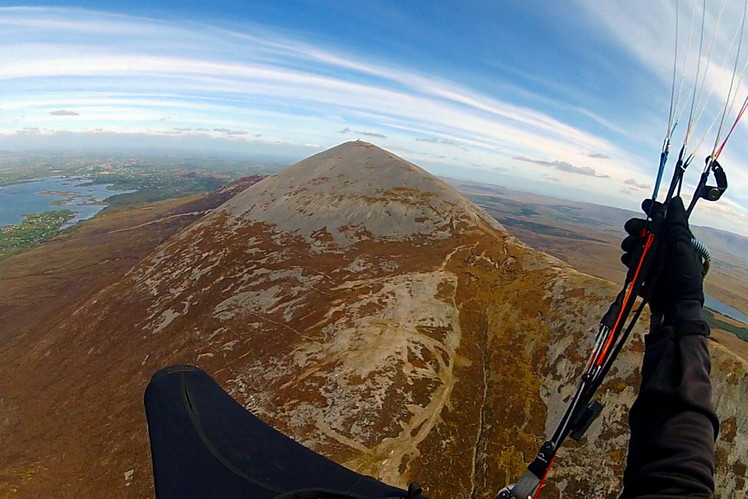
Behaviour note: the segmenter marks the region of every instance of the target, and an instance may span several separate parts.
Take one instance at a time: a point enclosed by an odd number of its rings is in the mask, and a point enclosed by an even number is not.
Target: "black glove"
[[[643,202],[642,209],[651,217],[650,227],[662,226],[659,237],[660,243],[654,256],[655,260],[650,270],[649,275],[645,276],[643,294],[649,297],[650,306],[653,312],[662,313],[666,316],[678,315],[677,312],[683,303],[698,303],[699,310],[704,301],[703,288],[703,266],[700,258],[694,250],[691,241],[693,236],[689,228],[686,212],[681,197],[673,197],[670,203],[664,220],[663,216],[664,206],[649,199]],[[633,276],[639,261],[646,236],[644,230],[647,225],[646,220],[634,218],[627,221],[624,228],[629,235],[620,245],[625,253],[620,259],[629,269],[629,278]]]

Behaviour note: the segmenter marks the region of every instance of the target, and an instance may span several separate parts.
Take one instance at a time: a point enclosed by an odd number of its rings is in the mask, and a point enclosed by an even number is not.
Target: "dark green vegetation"
[[[528,203],[513,200],[502,197],[467,193],[467,197],[495,218],[503,225],[510,229],[523,229],[541,235],[560,237],[574,240],[603,242],[598,239],[590,238],[579,232],[560,227],[528,220],[526,219],[534,217],[540,220],[549,221],[553,220],[545,212],[551,211],[539,206],[534,206]]]
[[[605,227],[605,225],[602,221],[594,219],[593,217],[586,215],[584,210],[578,206],[574,206],[558,204],[549,205],[549,208],[556,211],[561,214],[563,214],[566,222],[582,224],[593,227]]]
[[[722,329],[734,334],[745,341],[748,341],[748,327],[742,327],[720,319],[712,310],[705,308],[703,311],[703,315],[706,321],[709,323],[710,327]]]
[[[127,172],[108,174],[99,174],[92,177],[94,183],[113,183],[113,189],[130,190],[137,192],[114,195],[106,200],[110,208],[121,208],[173,198],[208,192],[217,189],[226,183],[230,179],[191,172],[150,172],[138,174],[139,172]]]
[[[494,196],[473,194],[469,194],[466,196],[475,203],[487,211],[494,210],[504,213],[508,213],[523,216],[532,216],[540,214],[536,208],[528,204]]]
[[[562,228],[524,220],[509,218],[501,218],[500,223],[508,228],[519,228],[531,231],[535,233],[550,236],[561,237],[575,240],[588,241],[605,242],[598,239],[591,238],[576,232]]]
[[[0,259],[23,250],[28,249],[40,243],[50,239],[57,234],[66,223],[76,215],[72,210],[46,211],[39,214],[27,215],[21,224],[0,227]]]

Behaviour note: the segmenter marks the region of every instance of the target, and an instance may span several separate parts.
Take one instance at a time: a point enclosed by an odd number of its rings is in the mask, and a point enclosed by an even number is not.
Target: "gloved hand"
[[[703,266],[700,258],[694,250],[691,241],[693,236],[689,228],[686,212],[681,197],[674,197],[671,201],[664,220],[662,220],[664,208],[662,204],[648,199],[643,202],[642,207],[645,213],[649,213],[653,227],[662,222],[659,247],[649,276],[645,278],[644,294],[649,296],[650,306],[653,312],[667,316],[677,315],[683,304],[698,304],[699,313],[704,301],[703,288]],[[629,269],[629,276],[632,277],[638,263],[646,237],[642,232],[648,222],[642,219],[635,218],[627,221],[624,227],[629,236],[622,242],[621,247],[625,253],[620,259]]]

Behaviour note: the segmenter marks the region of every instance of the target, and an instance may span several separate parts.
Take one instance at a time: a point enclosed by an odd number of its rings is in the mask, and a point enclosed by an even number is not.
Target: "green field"
[[[710,309],[706,308],[703,311],[703,317],[711,327],[722,329],[734,334],[745,341],[748,341],[748,327],[741,327],[719,319]]]
[[[0,227],[0,259],[23,250],[28,249],[55,236],[65,224],[76,215],[72,210],[56,210],[25,216],[21,224]]]

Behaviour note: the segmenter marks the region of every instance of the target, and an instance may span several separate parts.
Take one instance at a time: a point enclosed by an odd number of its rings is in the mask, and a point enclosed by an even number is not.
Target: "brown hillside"
[[[160,246],[113,284],[79,300],[67,315],[43,319],[33,330],[0,348],[0,365],[11,367],[0,381],[3,443],[0,447],[0,491],[16,491],[18,497],[138,497],[152,494],[142,394],[152,372],[170,363],[194,363],[216,377],[240,402],[283,431],[344,465],[400,486],[417,476],[432,498],[489,497],[519,473],[557,419],[591,344],[591,330],[616,290],[609,283],[578,273],[554,258],[523,245],[456,192],[421,169],[365,142],[352,142],[326,151],[253,185]],[[625,413],[634,396],[642,346],[639,331],[608,380],[603,398],[607,409],[582,441],[563,450],[544,497],[577,496],[615,497],[619,488],[626,443]],[[719,490],[728,498],[745,492],[745,452],[748,424],[739,409],[745,397],[745,364],[717,346],[714,354],[718,409],[726,425],[719,448]]]
[[[0,341],[4,342],[35,327],[38,321],[46,315],[63,316],[69,313],[74,305],[97,291],[121,278],[127,271],[160,244],[234,195],[260,180],[260,175],[242,178],[213,193],[173,199],[141,206],[133,209],[106,211],[75,230],[35,249],[0,261]]]

